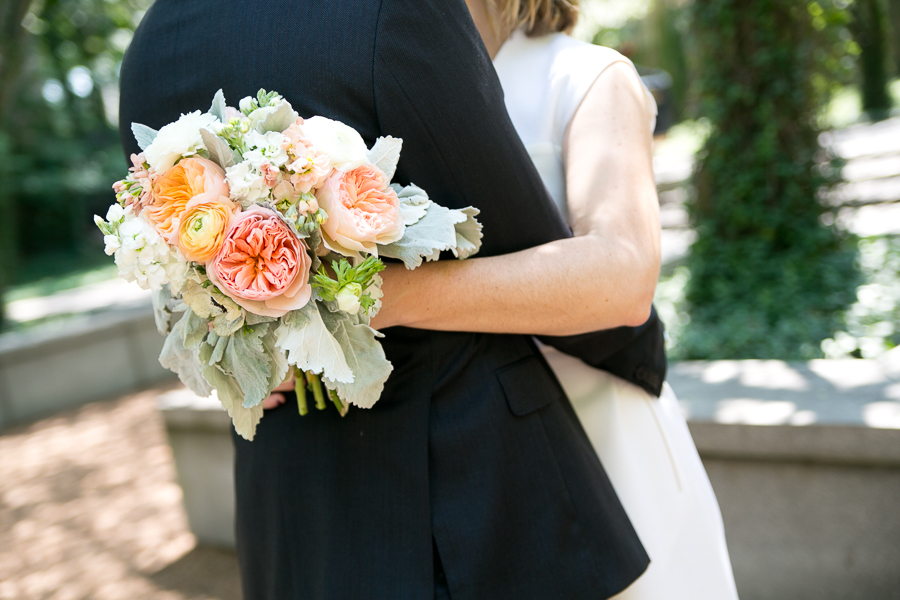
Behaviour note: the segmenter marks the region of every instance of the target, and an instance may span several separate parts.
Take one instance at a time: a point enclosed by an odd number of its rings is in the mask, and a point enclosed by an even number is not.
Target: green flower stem
[[[315,374],[307,371],[306,377],[309,387],[312,392],[318,410],[324,410],[326,406],[321,384],[319,377]]]
[[[344,405],[335,390],[328,390],[330,398],[342,417],[346,415],[348,411],[349,405]]]
[[[298,408],[300,416],[305,416],[309,411],[307,401],[305,378],[302,371],[295,367],[295,391],[297,398]]]

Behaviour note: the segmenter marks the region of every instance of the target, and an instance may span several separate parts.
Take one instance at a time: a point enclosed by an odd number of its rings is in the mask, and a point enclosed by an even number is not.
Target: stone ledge
[[[27,331],[7,333],[0,336],[0,428],[23,423],[92,401],[134,391],[175,377],[159,365],[157,359],[165,339],[157,332],[151,308],[147,305],[95,314],[84,315],[36,327]]]
[[[877,429],[863,426],[819,425],[801,427],[780,425],[772,426],[741,425],[705,422],[689,422],[689,428],[699,453],[703,459],[785,462],[853,466],[871,466],[900,467],[900,430]]]

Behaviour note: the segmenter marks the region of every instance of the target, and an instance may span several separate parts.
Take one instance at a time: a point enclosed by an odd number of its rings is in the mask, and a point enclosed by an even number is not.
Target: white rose
[[[343,172],[348,172],[368,162],[367,155],[368,150],[364,141],[356,130],[343,123],[319,116],[315,116],[303,122],[303,131],[314,147],[328,156],[334,168]]]
[[[356,283],[350,283],[342,287],[335,296],[338,306],[341,310],[350,314],[357,314],[360,308],[360,296],[362,292],[361,285]]]
[[[163,173],[173,166],[179,158],[196,154],[204,145],[199,130],[211,127],[217,120],[215,116],[197,111],[183,115],[175,122],[162,127],[153,142],[145,149],[144,154],[150,167],[159,173]]]
[[[262,176],[252,168],[249,162],[245,161],[226,169],[226,179],[230,188],[230,198],[236,201],[240,201],[244,207],[255,202],[260,199],[268,197],[269,191]]]

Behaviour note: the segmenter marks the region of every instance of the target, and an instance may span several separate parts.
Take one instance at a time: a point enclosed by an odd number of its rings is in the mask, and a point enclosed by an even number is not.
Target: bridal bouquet
[[[157,130],[136,123],[131,128],[143,153],[133,156],[129,176],[113,185],[117,198],[104,219],[94,217],[104,236],[106,254],[115,255],[119,276],[152,291],[158,329],[167,336],[159,361],[196,394],[207,397],[214,389],[242,437],[252,439],[263,413],[262,402],[275,387],[295,375],[300,414],[307,414],[307,389],[320,410],[330,401],[343,416],[351,404],[366,409],[377,403],[392,368],[368,320],[380,309],[382,257],[397,258],[410,270],[448,250],[461,260],[477,252],[482,241],[477,209],[450,210],[430,201],[424,189],[391,184],[403,140],[383,136],[369,150],[357,130],[319,115],[303,120],[279,94],[262,90],[256,96],[242,99],[238,109],[227,106],[220,90],[207,112],[195,111]]]

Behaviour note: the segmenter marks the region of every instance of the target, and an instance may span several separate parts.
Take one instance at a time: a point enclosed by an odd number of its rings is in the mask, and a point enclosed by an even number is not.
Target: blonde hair
[[[527,36],[534,37],[550,33],[569,32],[574,27],[578,16],[578,0],[487,0],[488,12],[498,33],[506,36],[516,29],[524,26]]]

